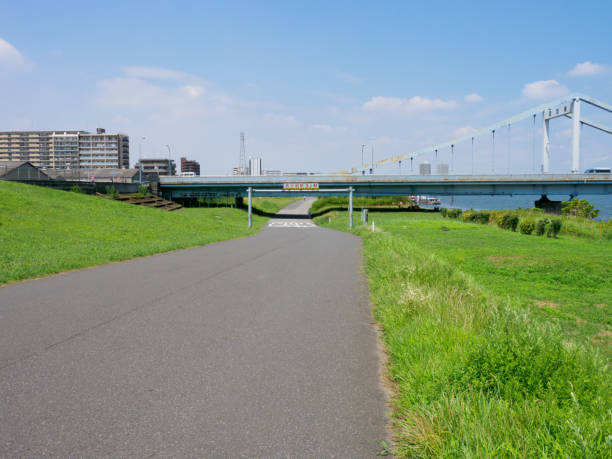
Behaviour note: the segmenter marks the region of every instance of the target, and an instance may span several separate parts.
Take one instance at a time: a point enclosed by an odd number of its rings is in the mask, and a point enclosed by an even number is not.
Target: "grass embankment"
[[[263,197],[255,197],[251,199],[253,208],[267,214],[274,214],[293,202],[294,202],[302,198],[298,197],[277,197],[273,198]]]
[[[488,226],[443,219],[437,214],[406,213],[398,214],[371,213],[379,231],[372,233],[360,226],[354,231],[363,237],[365,265],[376,319],[381,323],[389,356],[389,375],[396,384],[397,396],[394,412],[397,456],[433,457],[612,457],[612,377],[608,362],[611,347],[612,269],[612,245],[609,241],[564,237],[558,239],[523,235]],[[336,212],[329,226],[327,214],[316,220],[321,225],[347,230],[347,213]]]
[[[90,266],[220,241],[256,233],[265,224],[266,218],[253,215],[253,228],[249,231],[245,212],[239,209],[223,208],[191,208],[170,212],[132,205],[92,196],[11,182],[0,181],[0,284]],[[267,209],[281,208],[284,203],[264,204]]]
[[[354,197],[353,202],[354,209],[366,208],[371,209],[385,209],[394,208],[398,209],[417,208],[407,196],[392,196],[390,197]],[[326,197],[316,200],[311,207],[311,214],[314,216],[320,215],[325,212],[332,210],[338,210],[348,208],[348,197],[338,196],[333,197]]]

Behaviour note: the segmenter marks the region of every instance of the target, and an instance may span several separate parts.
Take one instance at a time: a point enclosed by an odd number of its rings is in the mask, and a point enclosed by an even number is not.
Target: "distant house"
[[[50,180],[50,177],[45,173],[28,161],[0,161],[0,180]]]

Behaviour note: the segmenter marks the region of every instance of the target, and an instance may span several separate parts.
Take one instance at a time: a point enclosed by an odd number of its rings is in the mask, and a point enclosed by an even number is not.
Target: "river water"
[[[526,208],[533,208],[536,200],[540,199],[541,195],[521,195],[519,196],[457,196],[453,197],[447,196],[440,196],[442,207],[453,208],[481,210],[515,209],[519,207]],[[597,220],[603,220],[607,221],[612,219],[612,196],[606,195],[581,195],[576,199],[587,199],[595,208],[600,210]],[[569,199],[567,195],[558,196],[550,195],[547,198],[554,200],[564,201]]]

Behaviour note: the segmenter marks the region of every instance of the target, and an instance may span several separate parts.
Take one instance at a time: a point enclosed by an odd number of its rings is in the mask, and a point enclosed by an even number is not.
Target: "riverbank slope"
[[[397,390],[394,417],[397,456],[534,456],[605,457],[611,453],[612,421],[608,413],[612,402],[611,374],[608,362],[611,354],[612,248],[610,241],[564,236],[557,239],[523,235],[488,226],[443,219],[437,214],[370,212],[376,228],[357,226],[353,232],[363,237],[365,269],[368,276],[375,317],[380,322],[390,358],[388,372]],[[323,226],[347,230],[347,212],[333,212],[315,220]]]

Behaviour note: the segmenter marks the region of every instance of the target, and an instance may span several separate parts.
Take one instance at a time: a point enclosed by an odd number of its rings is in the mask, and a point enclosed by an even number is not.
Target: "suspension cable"
[[[535,158],[535,142],[536,122],[536,114],[533,114],[532,136],[532,169],[533,173],[536,173]]]
[[[474,137],[472,137],[471,140],[471,155],[472,159],[471,170],[472,176],[474,173]]]
[[[454,173],[454,144],[451,144],[451,172]]]
[[[495,130],[492,130],[492,172],[495,173]]]
[[[507,174],[510,175],[511,154],[511,125],[509,122],[508,127],[508,138],[507,157]]]

